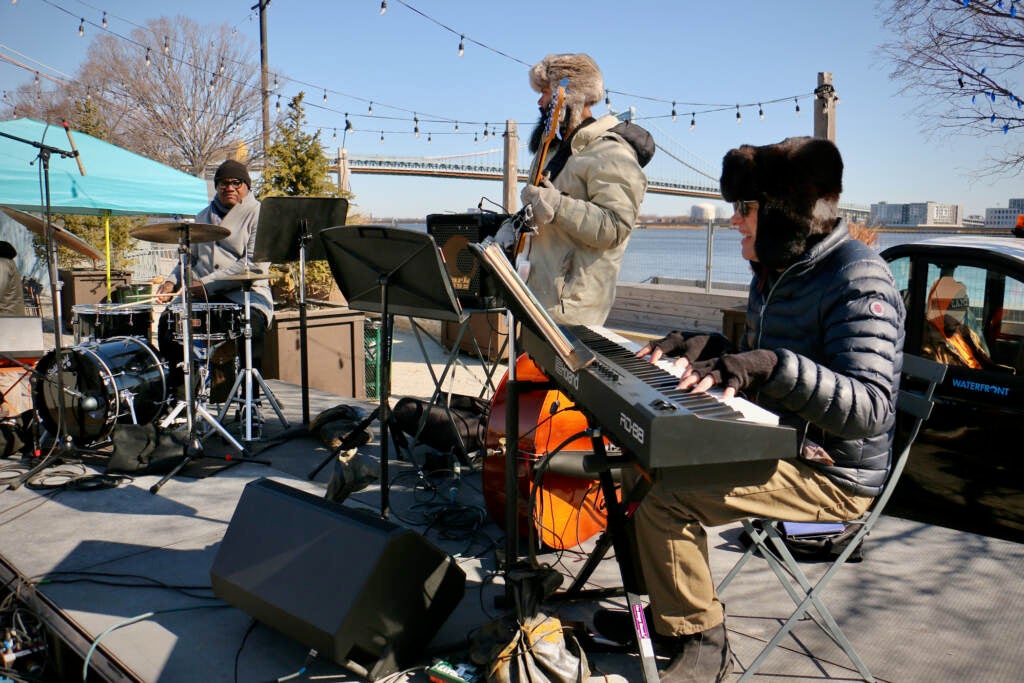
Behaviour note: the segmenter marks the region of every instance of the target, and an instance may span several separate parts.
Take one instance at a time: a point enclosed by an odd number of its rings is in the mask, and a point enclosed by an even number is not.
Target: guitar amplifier
[[[460,214],[431,214],[426,217],[427,231],[434,239],[442,253],[456,295],[464,308],[477,309],[500,308],[504,306],[499,286],[493,277],[481,267],[478,261],[468,247],[468,243],[476,243],[495,235],[501,224],[510,215],[491,212]]]

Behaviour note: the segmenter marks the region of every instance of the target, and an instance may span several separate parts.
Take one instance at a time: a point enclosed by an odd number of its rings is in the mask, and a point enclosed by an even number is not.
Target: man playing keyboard
[[[731,223],[742,233],[741,253],[752,265],[745,333],[737,352],[721,336],[670,334],[636,352],[654,362],[671,356],[681,374],[679,389],[701,392],[719,385],[727,397],[741,391],[754,402],[779,415],[780,423],[796,427],[801,437],[795,459],[703,466],[684,484],[655,482],[634,516],[639,559],[650,598],[653,626],[659,648],[673,655],[662,681],[721,681],[730,673],[732,657],[726,637],[724,609],[717,595],[708,562],[706,528],[755,516],[812,522],[852,520],[864,513],[887,479],[899,373],[902,366],[904,307],[886,263],[870,248],[850,237],[845,222],[836,216],[844,163],[832,141],[791,137],[775,145],[737,147],[724,155],[721,182],[722,196],[734,206]],[[595,615],[595,628],[605,636],[625,641],[631,637],[632,623],[628,615],[603,611]]]

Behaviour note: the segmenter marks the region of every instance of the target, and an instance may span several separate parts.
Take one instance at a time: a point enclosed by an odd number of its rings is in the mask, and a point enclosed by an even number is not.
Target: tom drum
[[[130,304],[98,303],[100,304],[81,304],[72,306],[74,336],[76,344],[83,342],[101,340],[124,336],[134,336],[150,340],[153,314],[151,305],[141,304]]]

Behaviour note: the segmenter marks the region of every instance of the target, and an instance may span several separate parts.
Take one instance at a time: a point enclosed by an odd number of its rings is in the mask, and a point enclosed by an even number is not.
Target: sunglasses
[[[217,188],[220,189],[232,188],[236,188],[244,184],[244,181],[233,179],[231,180],[224,180],[217,183]]]
[[[740,216],[747,217],[758,203],[757,200],[740,200],[732,202],[734,212],[739,214]]]

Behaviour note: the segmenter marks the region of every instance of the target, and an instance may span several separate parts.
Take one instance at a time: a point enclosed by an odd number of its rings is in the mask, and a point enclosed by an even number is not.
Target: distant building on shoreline
[[[1009,200],[1007,208],[995,207],[997,208],[986,208],[985,213],[984,226],[988,229],[1001,229],[1012,230],[1016,225],[1018,215],[1024,214],[1024,198],[1013,198]]]
[[[938,228],[956,228],[963,227],[962,208],[958,205],[927,201],[929,202],[893,204],[883,202],[872,204],[870,209],[869,224],[873,226],[894,228],[898,227],[927,229]]]

